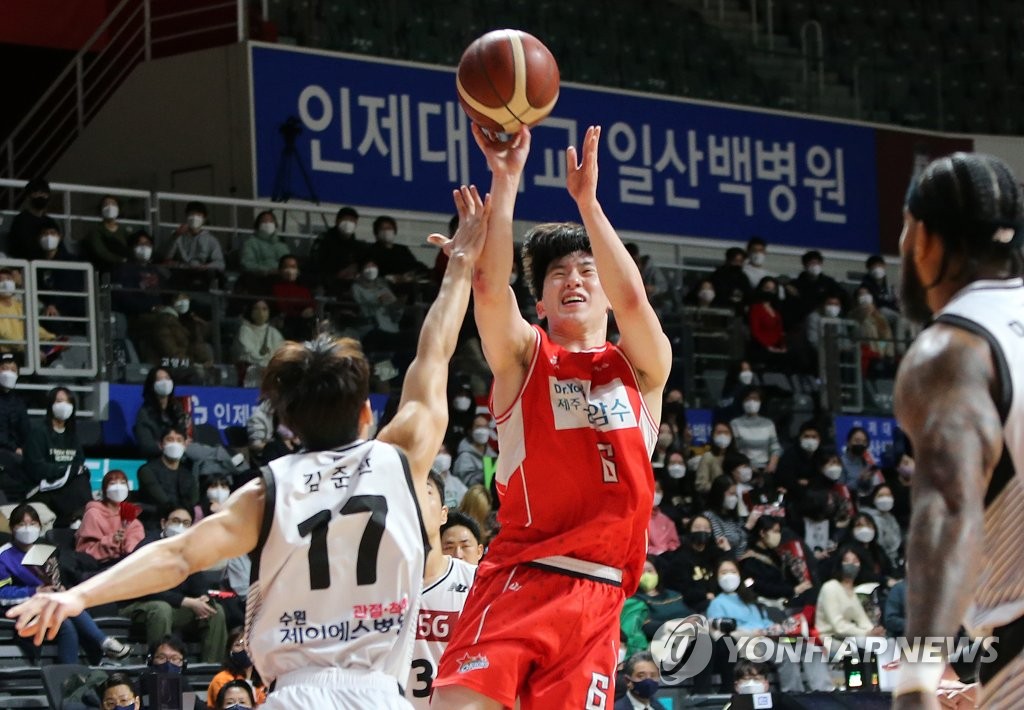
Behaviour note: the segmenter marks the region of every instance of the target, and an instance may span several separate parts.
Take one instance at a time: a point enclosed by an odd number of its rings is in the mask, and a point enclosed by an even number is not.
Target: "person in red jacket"
[[[76,535],[76,551],[89,555],[103,565],[113,564],[134,551],[144,536],[143,525],[133,516],[123,516],[120,505],[127,499],[129,491],[127,476],[123,471],[114,469],[108,472],[102,479],[102,498],[98,501],[90,501],[86,506],[81,525]]]
[[[751,334],[750,359],[773,371],[785,371],[787,348],[783,320],[778,307],[777,283],[772,277],[764,277],[753,294],[748,316]]]

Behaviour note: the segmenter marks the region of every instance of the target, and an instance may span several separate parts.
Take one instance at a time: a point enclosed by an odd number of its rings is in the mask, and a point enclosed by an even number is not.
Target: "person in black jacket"
[[[820,447],[822,438],[820,427],[815,421],[811,420],[801,424],[797,440],[784,449],[775,470],[775,483],[780,488],[785,489],[787,501],[794,503],[799,503],[810,484],[818,475],[819,467],[815,456]]]
[[[39,257],[41,253],[39,242],[39,237],[44,228],[58,225],[47,213],[50,197],[50,186],[46,179],[41,177],[30,180],[25,187],[23,193],[24,208],[12,220],[5,250],[10,257],[21,259],[34,259]]]
[[[794,315],[802,319],[824,302],[827,297],[834,296],[839,298],[844,310],[848,302],[847,294],[837,281],[823,272],[823,255],[818,250],[811,250],[802,255],[801,260],[804,270],[786,286],[787,298],[798,299],[799,307],[794,311]]]
[[[187,436],[182,430],[170,427],[161,436],[161,455],[142,466],[138,472],[139,489],[137,500],[143,506],[142,520],[147,529],[152,530],[156,528],[157,512],[172,507],[183,507],[192,512],[199,501],[199,486],[198,479],[189,466],[182,460],[187,443]]]
[[[680,592],[687,607],[698,613],[703,613],[718,590],[716,571],[719,561],[724,557],[733,557],[728,543],[723,537],[716,542],[713,537],[711,523],[705,516],[695,516],[689,523],[687,534],[682,537],[680,547],[657,558],[655,562],[662,585]]]
[[[21,500],[29,486],[24,477],[23,462],[24,451],[30,437],[31,427],[26,406],[21,398],[14,390],[18,377],[18,363],[13,353],[2,353],[0,357],[0,488],[11,500]]]
[[[791,565],[786,563],[779,548],[782,540],[781,522],[777,517],[761,516],[750,533],[750,539],[747,552],[740,560],[741,571],[744,578],[750,577],[753,581],[753,589],[758,596],[770,599],[783,599],[787,608],[801,608],[808,604],[814,604],[817,592],[813,579],[799,578],[794,572]],[[794,543],[803,547],[798,539]]]
[[[56,513],[56,527],[66,527],[71,521],[73,514],[83,508],[92,498],[89,472],[84,466],[84,453],[76,432],[74,417],[76,408],[74,394],[64,387],[55,387],[47,395],[47,416],[41,421],[34,423],[25,449],[24,468],[34,490],[30,491],[29,501],[43,503]]]

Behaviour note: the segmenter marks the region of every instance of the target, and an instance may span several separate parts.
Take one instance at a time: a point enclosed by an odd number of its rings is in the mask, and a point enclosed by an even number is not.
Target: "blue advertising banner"
[[[618,229],[741,240],[758,233],[772,242],[799,246],[875,252],[879,243],[875,131],[870,127],[599,88],[563,85],[555,112],[536,129],[517,208],[518,218],[536,221],[579,219],[565,188],[564,147],[579,144],[588,124],[602,125],[600,199]],[[452,213],[450,189],[463,183],[489,184],[485,162],[470,133],[468,120],[457,101],[453,69],[270,46],[252,45],[253,114],[258,196],[271,198],[285,150],[280,127],[293,116],[303,129],[295,142],[320,200],[437,213]],[[308,195],[299,171],[290,170],[289,193]]]
[[[695,447],[708,445],[712,437],[711,433],[713,426],[713,410],[709,409],[699,409],[691,408],[686,410],[687,424],[690,430],[691,436],[691,445]]]
[[[893,447],[898,424],[894,418],[844,415],[837,415],[834,419],[837,449],[841,452],[845,446],[850,430],[855,427],[861,427],[868,433],[870,444],[870,451],[876,462],[881,463],[883,455],[887,450]]]

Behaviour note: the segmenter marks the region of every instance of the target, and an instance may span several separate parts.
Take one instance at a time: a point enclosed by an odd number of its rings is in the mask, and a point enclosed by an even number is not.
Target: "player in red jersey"
[[[650,458],[656,437],[662,393],[671,365],[671,347],[647,298],[641,275],[597,201],[599,127],[588,128],[579,164],[574,146],[566,151],[568,191],[577,204],[584,225],[565,223],[539,225],[529,234],[523,251],[525,269],[547,329],[532,326],[522,318],[508,281],[513,261],[513,207],[531,140],[526,127],[511,148],[490,144],[474,126],[474,133],[492,171],[492,208],[487,243],[474,271],[475,314],[486,357],[495,377],[491,398],[501,450],[497,473],[501,530],[482,562],[462,617],[438,670],[432,707],[488,709],[514,706],[518,697],[524,710],[558,708],[610,709],[619,638],[618,619],[624,598],[636,590],[646,554],[646,533],[654,487]],[[616,346],[607,341],[608,309],[613,311],[622,336]]]

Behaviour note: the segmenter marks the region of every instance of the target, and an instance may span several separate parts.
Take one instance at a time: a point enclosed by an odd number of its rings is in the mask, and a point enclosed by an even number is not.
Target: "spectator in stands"
[[[876,254],[868,257],[865,264],[867,272],[858,287],[867,289],[872,296],[874,304],[890,323],[895,331],[895,323],[899,316],[900,307],[899,298],[894,287],[889,284],[886,272],[886,262],[881,255]]]
[[[210,708],[221,707],[217,703],[218,696],[223,688],[233,681],[240,681],[242,685],[254,690],[255,701],[259,703],[266,702],[267,693],[259,674],[254,667],[245,645],[244,629],[239,627],[231,630],[228,635],[227,646],[221,670],[213,677],[208,687],[207,698],[207,704]]]
[[[770,419],[759,415],[761,404],[761,391],[752,387],[743,397],[743,405],[744,415],[733,419],[730,423],[733,433],[736,450],[748,457],[754,470],[760,473],[774,474],[779,457],[782,452],[774,422]]]
[[[681,591],[685,605],[696,613],[703,613],[716,592],[715,571],[719,560],[724,556],[732,554],[730,545],[724,537],[714,540],[711,520],[699,514],[690,521],[679,548],[658,558],[655,563],[664,586]]]
[[[816,456],[821,444],[821,431],[816,421],[810,420],[801,424],[797,439],[783,450],[776,471],[775,483],[787,492],[787,497],[798,502],[818,472],[818,462]]]
[[[0,357],[0,469],[3,473],[3,478],[0,488],[20,497],[24,492],[24,485],[22,465],[24,453],[31,433],[31,427],[26,406],[21,396],[15,393],[19,370],[17,360],[12,353],[2,353]],[[0,279],[4,271],[0,269]]]
[[[141,361],[158,366],[171,366],[185,368],[212,364],[214,352],[206,340],[209,334],[209,327],[204,319],[189,314],[191,302],[187,294],[179,293],[165,297],[166,304],[153,312],[140,315],[131,325],[132,340],[136,343]]]
[[[8,604],[16,600],[21,601],[33,596],[38,592],[57,592],[57,587],[42,583],[39,577],[23,563],[24,558],[40,537],[42,527],[38,513],[31,505],[24,503],[14,507],[9,516],[14,541],[0,549],[0,598]],[[97,626],[87,611],[62,623],[56,637],[59,663],[78,663],[80,641],[84,644],[91,663],[96,664],[103,655],[112,658],[124,658],[130,651],[130,647],[103,633]],[[32,642],[25,640],[30,646]]]
[[[910,502],[911,488],[915,465],[912,453],[909,447],[895,457],[894,465],[885,469],[884,477],[892,492],[895,502],[893,512],[902,529],[906,530],[909,524],[910,512]]]
[[[899,637],[904,635],[906,626],[906,580],[901,580],[891,588],[886,599],[883,616],[883,626],[890,637]]]
[[[747,550],[747,531],[738,516],[737,511],[739,499],[736,489],[736,485],[732,477],[728,475],[723,475],[713,480],[707,496],[707,508],[702,515],[711,522],[713,538],[721,545],[720,540],[724,539],[728,545],[727,549],[733,551],[735,555],[740,556]]]
[[[227,477],[219,474],[215,474],[208,477],[205,483],[205,495],[200,505],[202,515],[196,518],[204,517],[220,511],[229,497],[231,493],[230,481]]]
[[[446,445],[442,443],[436,456],[432,467],[443,479],[445,496],[444,505],[450,510],[455,510],[461,502],[468,488],[461,480],[451,474],[453,459]]]
[[[100,697],[103,710],[141,710],[141,700],[128,674],[120,671],[111,673],[107,679],[100,687]]]
[[[743,267],[746,255],[743,249],[736,247],[732,247],[725,252],[725,261],[711,276],[715,298],[713,303],[716,307],[731,308],[739,312],[748,301],[752,288],[748,279],[743,271]]]
[[[877,526],[873,517],[866,512],[861,511],[853,518],[844,546],[855,550],[861,563],[860,573],[857,579],[857,583],[874,582],[886,589],[892,587],[899,579],[898,569],[890,562],[888,555],[879,543]]]
[[[814,582],[809,567],[804,575],[797,575],[795,569],[784,560],[780,546],[782,539],[781,519],[769,516],[760,516],[751,530],[747,552],[740,560],[740,566],[744,575],[752,580],[751,590],[761,597],[774,600],[784,600],[785,608],[797,608],[814,602]]]
[[[46,321],[51,318],[71,317],[80,318],[86,315],[86,299],[70,295],[53,295],[53,291],[74,294],[82,294],[86,289],[86,278],[84,272],[60,268],[39,268],[36,273],[36,289],[50,294],[39,293],[38,300],[41,320],[48,325],[50,330],[58,335],[82,335],[85,331],[84,325],[80,323],[56,320]],[[77,257],[70,254],[65,247],[60,229],[55,226],[45,227],[40,237],[40,251],[35,261],[77,261]]]
[[[129,521],[122,515],[121,506],[128,498],[129,488],[127,476],[122,470],[114,469],[104,475],[101,484],[101,499],[87,502],[82,523],[76,535],[75,551],[88,555],[104,566],[114,564],[135,550],[145,535],[142,523],[133,517]]]
[[[659,665],[655,662],[650,652],[645,650],[636,653],[628,657],[624,664],[623,671],[627,681],[627,693],[614,704],[614,710],[665,710],[665,706],[654,697],[659,688],[660,672]]]
[[[237,710],[241,708],[252,708],[257,706],[257,696],[249,683],[244,680],[233,680],[225,684],[217,695],[215,704],[210,707],[214,710]]]
[[[897,570],[901,567],[901,553],[903,545],[903,535],[899,522],[892,512],[895,504],[895,499],[892,491],[888,485],[884,484],[875,487],[868,500],[868,505],[861,506],[860,512],[871,516],[874,521],[877,532],[877,542],[888,558],[892,569]]]
[[[352,287],[352,295],[367,322],[362,334],[363,345],[369,350],[391,350],[397,347],[399,340],[398,336],[405,306],[397,297],[384,277],[376,262],[371,259],[363,264],[359,277]]]
[[[802,540],[813,556],[813,561],[809,558],[807,563],[813,567],[812,577],[819,578],[826,576],[832,569],[831,556],[844,532],[835,522],[837,509],[836,501],[832,497],[830,491],[820,488],[809,488],[804,493],[798,504],[787,506],[787,516],[791,528],[798,539]]]
[[[13,270],[6,268],[0,268],[0,341],[9,341],[0,343],[0,352],[7,353],[24,353],[26,346],[25,310],[22,296],[16,295],[17,284],[15,280],[16,275]],[[39,326],[39,338],[41,342],[49,342],[55,340],[56,336],[43,327]]]
[[[57,228],[57,223],[47,213],[50,197],[50,187],[46,178],[38,177],[29,181],[23,191],[23,208],[12,220],[5,251],[11,258],[34,260],[40,255],[39,236],[48,228]]]
[[[727,707],[742,710],[758,707],[768,707],[780,710],[800,710],[803,706],[797,701],[780,692],[772,692],[768,674],[767,665],[740,658],[733,668],[733,687],[727,692],[733,692]],[[760,696],[749,700],[744,696]],[[823,690],[833,690],[831,685]]]
[[[99,210],[102,221],[90,229],[83,237],[81,243],[84,257],[100,272],[110,272],[116,267],[127,262],[130,256],[128,229],[118,221],[120,214],[120,203],[116,197],[108,195],[102,198],[99,204]]]
[[[456,456],[453,462],[451,472],[468,487],[484,482],[484,459],[489,456],[494,457],[495,453],[489,446],[491,433],[489,416],[481,414],[474,417],[471,429],[459,443]]]
[[[667,461],[668,455],[671,450],[675,450],[676,440],[676,436],[670,423],[663,421],[659,426],[659,432],[651,458],[651,463],[656,475],[667,466]]]
[[[778,308],[777,283],[772,277],[765,277],[758,285],[756,290],[751,295],[752,302],[749,308],[748,320],[751,333],[750,358],[753,363],[771,371],[788,372],[792,370],[787,357],[788,349],[782,316]]]
[[[276,425],[275,417],[268,400],[262,399],[252,413],[246,424],[246,430],[248,446],[252,456],[258,456],[272,439]]]
[[[25,448],[24,469],[38,490],[30,497],[31,501],[45,504],[56,514],[58,527],[65,527],[70,522],[72,514],[85,506],[92,496],[88,470],[84,467],[84,453],[76,431],[75,420],[76,402],[73,393],[65,387],[55,387],[48,392],[46,400],[48,415],[42,420],[33,422],[29,439]]]
[[[680,543],[677,530],[673,521],[661,511],[663,492],[660,481],[656,479],[655,484],[654,502],[648,529],[648,554],[656,556],[677,549]]]
[[[625,245],[627,250],[640,272],[649,301],[659,314],[664,313],[671,304],[671,293],[667,279],[660,269],[655,265],[649,256],[642,256],[636,243],[630,242]]]
[[[155,513],[172,506],[185,508],[190,511],[190,523],[193,507],[199,502],[199,487],[198,478],[187,464],[182,461],[186,447],[189,442],[185,430],[171,426],[165,430],[160,439],[160,457],[147,462],[138,470],[139,490],[138,501],[148,507],[144,519],[152,526],[156,521]]]
[[[759,286],[765,278],[775,278],[776,274],[763,267],[766,258],[767,242],[759,236],[753,236],[748,241],[746,248],[747,261],[743,266],[743,272],[747,277],[752,288]]]
[[[150,673],[181,674],[187,663],[187,648],[183,640],[179,636],[168,634],[151,642],[147,642],[149,652],[147,662]]]
[[[854,588],[856,581],[861,573],[861,560],[856,551],[849,548],[842,548],[839,556],[840,564],[836,566],[833,578],[827,581],[821,586],[816,607],[816,626],[820,636],[825,639],[827,647],[835,639],[853,638],[862,639],[867,636],[885,636],[885,630],[871,622]]]
[[[278,268],[280,259],[288,254],[289,250],[286,244],[279,237],[277,220],[273,212],[268,209],[259,213],[254,221],[253,234],[242,243],[240,258],[240,264],[243,271],[259,275],[266,275],[273,274]]]
[[[358,240],[355,235],[359,217],[358,211],[350,207],[341,207],[336,216],[335,226],[318,236],[311,247],[309,263],[311,268],[318,276],[320,284],[333,291],[339,282],[350,282],[356,278],[365,259],[365,253],[370,246],[366,243]]]
[[[204,203],[193,201],[186,205],[186,221],[173,232],[175,238],[166,258],[169,265],[178,269],[173,275],[173,281],[180,287],[203,292],[211,286],[213,278],[225,270],[225,260],[220,242],[205,226],[208,212]]]
[[[827,491],[830,499],[830,505],[834,505],[834,520],[837,527],[844,530],[848,527],[856,512],[853,494],[843,481],[843,467],[840,455],[833,450],[819,451],[818,462],[820,475],[811,480],[810,488]]]
[[[731,367],[726,376],[718,409],[716,413],[716,417],[725,421],[729,421],[743,414],[743,398],[751,387],[757,387],[760,383],[760,378],[754,371],[749,360],[741,360]]]
[[[497,532],[491,495],[481,482],[469,487],[459,506],[458,511],[470,517],[478,523],[481,535],[481,542],[486,546]]]
[[[855,293],[857,305],[851,309],[849,316],[860,325],[858,332],[862,356],[862,368],[870,377],[892,377],[895,372],[895,348],[894,337],[889,322],[876,306],[871,293],[866,287],[860,286]]]
[[[860,495],[866,494],[878,483],[882,480],[879,470],[870,451],[870,438],[866,430],[861,427],[852,427],[848,433],[845,448],[840,459],[843,470],[842,482],[848,487],[851,492]]]
[[[824,257],[818,250],[812,250],[803,254],[801,261],[804,270],[786,286],[787,297],[797,299],[796,313],[801,317],[805,316],[824,302],[827,296],[837,296],[844,304],[846,294],[837,281],[823,272]]]
[[[485,546],[480,526],[475,519],[458,510],[450,510],[447,521],[441,528],[441,541],[443,553],[476,566],[484,554]]]
[[[678,591],[667,588],[660,580],[658,571],[653,561],[654,557],[650,555],[644,565],[637,592],[626,600],[620,615],[620,627],[627,640],[627,655],[650,648],[651,640],[660,627],[667,621],[684,617],[691,613],[683,601],[682,595]]]
[[[391,217],[382,215],[375,219],[373,225],[373,230],[376,241],[369,248],[367,258],[373,262],[379,268],[380,274],[394,283],[412,282],[418,276],[424,276],[429,271],[426,266],[417,260],[407,246],[394,243],[397,232],[397,222]]]
[[[284,342],[284,337],[270,322],[270,308],[265,300],[260,299],[252,303],[237,332],[234,347],[234,356],[241,372],[245,370],[244,386],[258,388],[263,369],[267,366],[276,349]]]
[[[166,271],[152,262],[154,242],[147,230],[141,229],[133,233],[128,241],[131,254],[130,258],[125,262],[114,266],[111,275],[111,284],[122,288],[114,288],[111,293],[113,310],[132,318],[145,313],[150,313],[159,308],[161,304],[160,291],[166,278]]]
[[[805,337],[810,347],[816,350],[821,340],[823,329],[822,318],[842,318],[842,302],[838,295],[827,295],[819,307],[810,312],[806,318],[804,331]]]
[[[282,333],[287,340],[307,340],[313,338],[316,322],[316,303],[309,288],[299,281],[300,272],[298,258],[290,253],[279,258],[277,276],[271,287],[271,292],[275,300],[275,308],[283,317]]]
[[[206,663],[219,663],[227,646],[227,631],[224,613],[219,604],[207,595],[207,578],[202,572],[190,576],[177,587],[132,601],[120,609],[120,614],[131,619],[135,625],[144,625],[147,643],[155,650],[152,656],[153,667],[157,669],[164,663],[170,663],[179,673],[186,654],[183,645],[178,649],[161,652],[172,632],[186,633],[199,638],[201,645],[200,659]],[[139,547],[179,534],[191,526],[193,519],[191,507],[168,507],[160,520],[160,531],[146,537]]]
[[[716,293],[714,283],[709,279],[701,279],[695,283],[684,298],[684,304],[688,306],[695,306],[698,308],[707,308],[713,306],[716,298]]]

